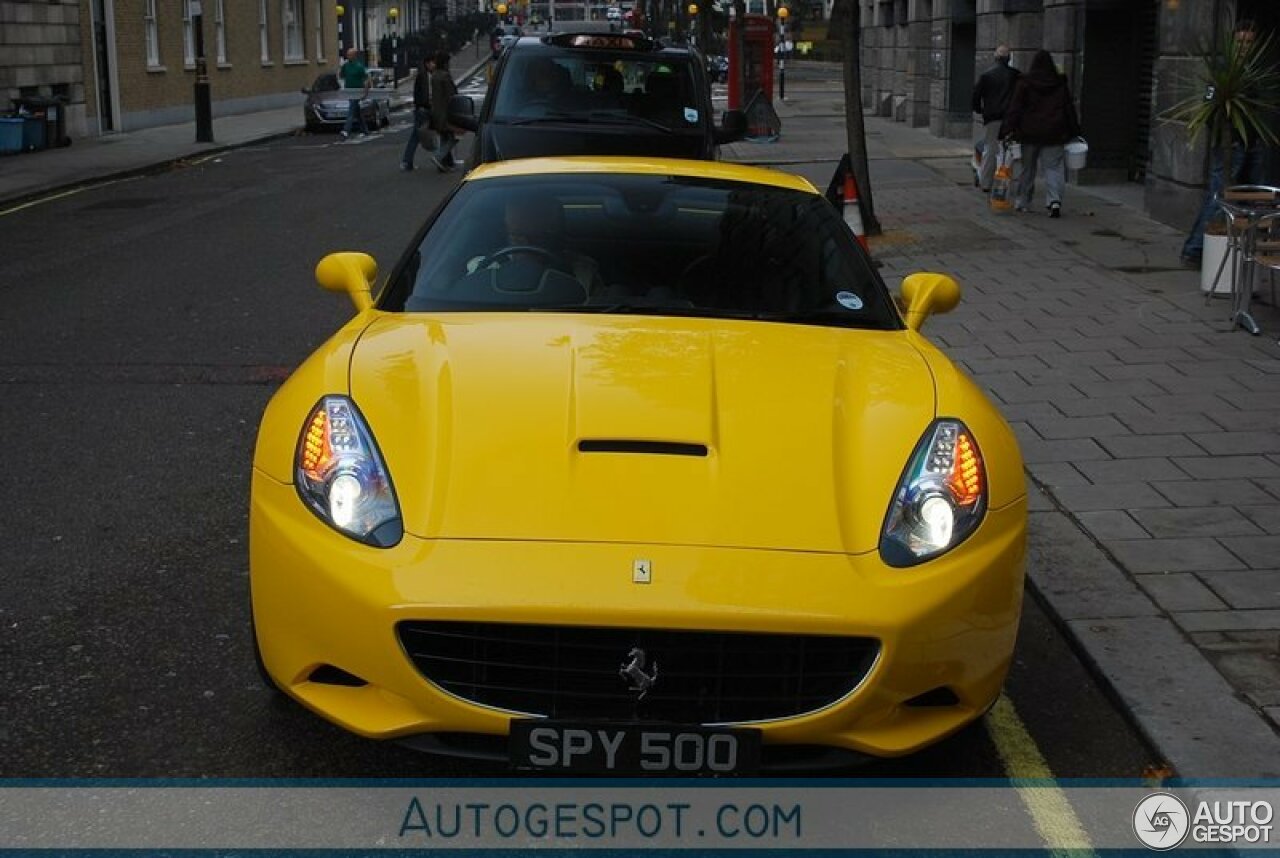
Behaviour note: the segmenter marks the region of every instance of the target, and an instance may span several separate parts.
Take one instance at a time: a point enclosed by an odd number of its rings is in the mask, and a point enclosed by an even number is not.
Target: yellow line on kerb
[[[1092,846],[1085,831],[1062,789],[1057,785],[1052,772],[1013,704],[1003,693],[986,717],[986,726],[1000,757],[1007,776],[1011,779],[1036,828],[1052,854],[1093,855]],[[1040,784],[1017,785],[1020,780],[1036,781]]]

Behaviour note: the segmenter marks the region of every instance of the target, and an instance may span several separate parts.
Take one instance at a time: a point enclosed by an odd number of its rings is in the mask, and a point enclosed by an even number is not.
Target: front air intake
[[[880,642],[867,637],[629,628],[611,628],[446,621],[402,621],[395,627],[403,650],[423,676],[452,695],[484,706],[554,718],[661,721],[675,723],[723,723],[787,718],[819,710],[840,700],[859,685],[875,663]],[[657,680],[642,697],[622,671],[637,649],[644,652],[643,670]]]

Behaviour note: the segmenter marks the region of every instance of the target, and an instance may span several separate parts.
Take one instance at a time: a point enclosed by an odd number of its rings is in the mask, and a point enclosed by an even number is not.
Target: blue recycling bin
[[[25,123],[23,118],[17,117],[5,117],[0,119],[0,153],[16,153],[23,150],[23,131]]]

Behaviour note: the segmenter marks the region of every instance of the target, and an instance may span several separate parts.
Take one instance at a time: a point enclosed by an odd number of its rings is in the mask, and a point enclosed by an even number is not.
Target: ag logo
[[[1155,793],[1142,800],[1135,809],[1133,819],[1133,828],[1139,840],[1150,849],[1161,851],[1172,849],[1180,845],[1185,839],[1189,830],[1189,817],[1186,807],[1180,799],[1169,793]]]

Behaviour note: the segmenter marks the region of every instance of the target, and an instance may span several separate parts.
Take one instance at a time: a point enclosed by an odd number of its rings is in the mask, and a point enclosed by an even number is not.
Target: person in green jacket
[[[361,95],[348,98],[348,112],[341,134],[343,139],[349,137],[355,122],[359,122],[362,135],[368,135],[368,129],[361,107],[361,102],[369,96],[369,80],[367,70],[359,58],[359,52],[354,48],[347,50],[347,62],[343,64],[339,71],[339,76],[342,80],[344,89],[353,91],[359,90]]]

